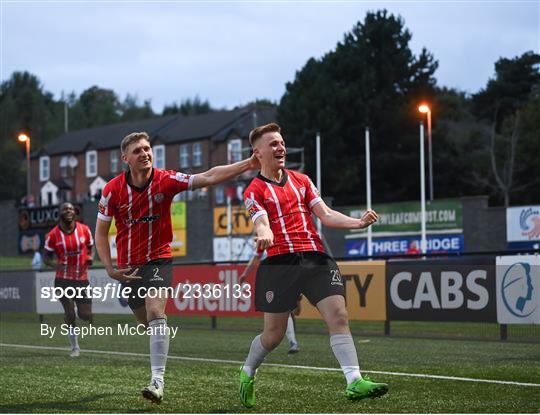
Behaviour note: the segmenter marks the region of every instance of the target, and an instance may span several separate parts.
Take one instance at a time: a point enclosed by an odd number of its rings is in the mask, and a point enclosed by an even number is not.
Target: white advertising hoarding
[[[527,206],[507,208],[506,212],[507,242],[532,241],[540,241],[540,205],[535,206]]]
[[[518,255],[514,256],[499,256],[496,260],[496,277],[497,319],[499,324],[540,324],[540,255]]]

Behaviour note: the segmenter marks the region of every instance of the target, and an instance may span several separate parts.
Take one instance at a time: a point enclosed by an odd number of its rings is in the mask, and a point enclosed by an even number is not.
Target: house
[[[276,109],[272,107],[248,106],[248,107],[193,116],[173,115],[126,123],[121,123],[66,133],[46,145],[34,153],[31,158],[31,189],[40,189],[36,199],[41,206],[55,205],[65,201],[82,202],[86,200],[96,200],[107,182],[123,170],[120,149],[121,140],[131,132],[144,131],[149,134],[154,154],[154,167],[175,170],[193,174],[204,171],[216,165],[231,163],[248,156],[249,152],[245,150],[249,147],[248,134],[254,126],[276,121]],[[240,196],[243,189],[237,182],[213,187],[211,196],[206,189],[181,194],[179,198],[207,198],[211,204],[218,205],[225,203],[226,199],[225,195]]]

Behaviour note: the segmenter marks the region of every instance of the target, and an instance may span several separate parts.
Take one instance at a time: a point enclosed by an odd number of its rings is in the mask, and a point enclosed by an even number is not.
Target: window
[[[117,173],[119,170],[119,150],[111,150],[110,153],[110,172],[113,173]]]
[[[39,175],[40,181],[45,181],[49,180],[50,174],[50,160],[49,156],[41,156],[39,160]]]
[[[225,200],[224,191],[224,187],[220,185],[219,185],[215,187],[215,203],[218,204],[223,204]]]
[[[202,166],[202,145],[199,143],[194,143],[192,149],[192,158],[193,156],[192,162],[193,166]]]
[[[86,177],[93,177],[97,176],[97,151],[93,150],[86,152]]]
[[[232,163],[243,160],[242,159],[242,150],[241,139],[233,139],[228,142],[228,163]]]
[[[153,147],[154,161],[154,167],[162,169],[165,169],[165,146],[163,145],[157,145]]]
[[[62,178],[66,178],[68,175],[68,156],[62,156],[59,163],[60,170],[60,174]]]
[[[189,166],[189,145],[185,144],[184,145],[180,145],[180,168],[188,168]]]

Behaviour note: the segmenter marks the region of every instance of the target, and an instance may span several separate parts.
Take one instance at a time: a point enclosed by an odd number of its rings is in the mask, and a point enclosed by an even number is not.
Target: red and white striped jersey
[[[153,260],[172,257],[170,245],[173,237],[171,218],[171,204],[174,196],[181,191],[191,189],[194,176],[173,171],[154,168],[148,184],[142,189],[129,184],[128,180],[129,172],[124,172],[107,183],[103,191],[98,208],[98,218],[105,221],[111,221],[114,216],[117,230],[116,238],[118,267],[122,268],[128,266],[143,265]]]
[[[274,238],[274,243],[267,251],[268,256],[297,252],[314,251],[325,252],[323,244],[318,234],[311,216],[311,208],[322,200],[317,189],[308,176],[294,171],[283,169],[283,177],[280,183],[273,182],[260,174],[254,178],[244,192],[244,203],[254,223],[261,215],[267,215]]]
[[[87,262],[89,258],[87,246],[92,246],[94,243],[91,232],[88,226],[76,221],[74,230],[70,233],[65,232],[57,225],[46,235],[45,242],[45,250],[56,253],[58,263],[65,266],[61,269],[56,269],[56,279],[87,280],[87,272],[88,266]]]

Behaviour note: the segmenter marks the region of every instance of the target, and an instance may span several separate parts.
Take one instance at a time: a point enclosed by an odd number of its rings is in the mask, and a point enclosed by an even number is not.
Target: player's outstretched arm
[[[378,216],[375,211],[369,209],[363,214],[361,218],[353,218],[343,214],[328,207],[323,200],[312,207],[313,212],[321,221],[324,226],[333,228],[348,229],[366,228],[374,223],[378,220]]]
[[[249,170],[260,168],[260,164],[257,158],[253,155],[248,159],[228,165],[217,166],[210,169],[203,173],[197,174],[193,176],[192,190],[204,187],[215,185],[232,179]]]
[[[97,218],[95,239],[97,251],[101,261],[110,277],[121,282],[128,282],[135,279],[140,279],[142,278],[136,275],[138,268],[130,274],[131,269],[116,269],[113,267],[110,252],[110,247],[108,238],[108,234],[111,223],[110,221],[105,221]]]

